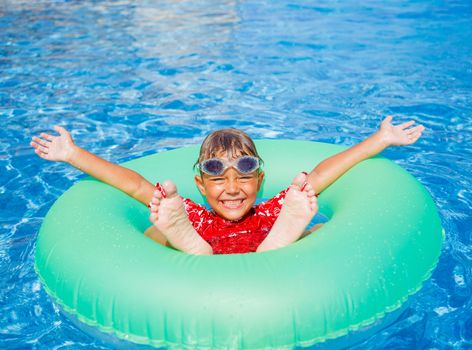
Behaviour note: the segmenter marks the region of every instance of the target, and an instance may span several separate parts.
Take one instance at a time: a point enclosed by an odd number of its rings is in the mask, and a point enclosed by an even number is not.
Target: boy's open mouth
[[[233,200],[222,200],[219,202],[223,205],[222,206],[228,209],[238,209],[242,207],[243,205],[244,199],[237,199]]]

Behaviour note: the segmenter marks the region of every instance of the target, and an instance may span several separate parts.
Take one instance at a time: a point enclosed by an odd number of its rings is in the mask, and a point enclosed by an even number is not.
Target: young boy
[[[261,161],[253,142],[244,132],[234,129],[219,130],[209,135],[203,142],[197,164],[200,174],[195,176],[196,184],[211,206],[212,211],[179,196],[175,186],[170,180],[155,186],[134,171],[109,162],[75,145],[69,133],[62,127],[55,127],[59,137],[43,133],[38,137],[33,137],[31,145],[42,159],[54,161],[63,161],[96,178],[119,189],[142,203],[151,206],[150,219],[154,226],[145,233],[157,242],[191,254],[208,254],[260,252],[283,247],[299,239],[317,210],[316,193],[320,193],[354,165],[379,153],[389,146],[409,145],[417,141],[424,130],[423,125],[413,126],[414,120],[395,126],[391,123],[393,117],[386,117],[378,131],[358,144],[321,162],[309,173],[299,173],[290,186],[268,201],[254,206],[264,173],[260,168]]]

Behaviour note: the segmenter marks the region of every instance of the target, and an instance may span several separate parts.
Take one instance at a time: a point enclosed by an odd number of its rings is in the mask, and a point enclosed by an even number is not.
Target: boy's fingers
[[[66,129],[64,127],[56,125],[55,127],[54,125],[54,129],[62,136],[64,136],[68,135],[68,133]]]
[[[422,133],[420,132],[416,132],[418,133],[414,133],[409,135],[408,136],[410,143],[413,143],[417,141],[421,135]]]
[[[401,124],[398,126],[402,129],[409,128],[407,127],[411,126],[415,124],[415,121],[411,120],[409,121]]]
[[[35,136],[32,139],[34,142],[43,146],[48,146],[48,142],[42,139]]]
[[[405,131],[409,134],[412,134],[417,132],[421,132],[424,128],[424,127],[420,125],[415,127],[414,127],[407,130]]]
[[[34,142],[31,142],[30,145],[35,148],[35,150],[40,152],[43,153],[47,154],[48,148],[43,146],[38,143]]]
[[[51,141],[55,138],[53,136],[46,133],[41,133],[40,136],[45,139],[49,141]]]
[[[44,153],[37,149],[35,149],[35,153],[40,157],[46,160],[48,160],[48,155]]]

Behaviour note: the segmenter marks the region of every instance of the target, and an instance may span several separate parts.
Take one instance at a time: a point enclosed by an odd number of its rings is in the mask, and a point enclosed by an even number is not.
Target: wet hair
[[[241,130],[233,128],[228,128],[215,131],[209,134],[204,140],[201,146],[198,160],[194,165],[195,168],[201,161],[217,157],[220,153],[226,153],[231,160],[244,155],[257,157],[262,162],[255,145],[253,141],[246,133]]]

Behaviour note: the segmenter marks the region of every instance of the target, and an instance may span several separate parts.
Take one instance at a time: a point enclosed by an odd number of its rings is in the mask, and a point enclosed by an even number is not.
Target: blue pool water
[[[471,185],[472,133],[472,1],[395,1],[316,1],[156,1],[44,1],[4,0],[0,2],[0,175],[0,349],[112,349],[109,345],[87,336],[61,315],[41,287],[33,267],[35,242],[41,222],[54,201],[81,176],[80,172],[63,164],[52,164],[36,157],[28,145],[31,137],[58,124],[70,129],[77,143],[111,161],[121,162],[158,151],[199,143],[210,130],[230,126],[242,128],[255,138],[278,138],[310,140],[352,145],[373,132],[383,117],[392,113],[400,121],[413,118],[427,127],[422,139],[413,146],[387,149],[383,154],[405,168],[423,183],[436,201],[447,236],[437,269],[397,322],[353,348],[358,349],[472,349],[471,277],[472,255]]]

